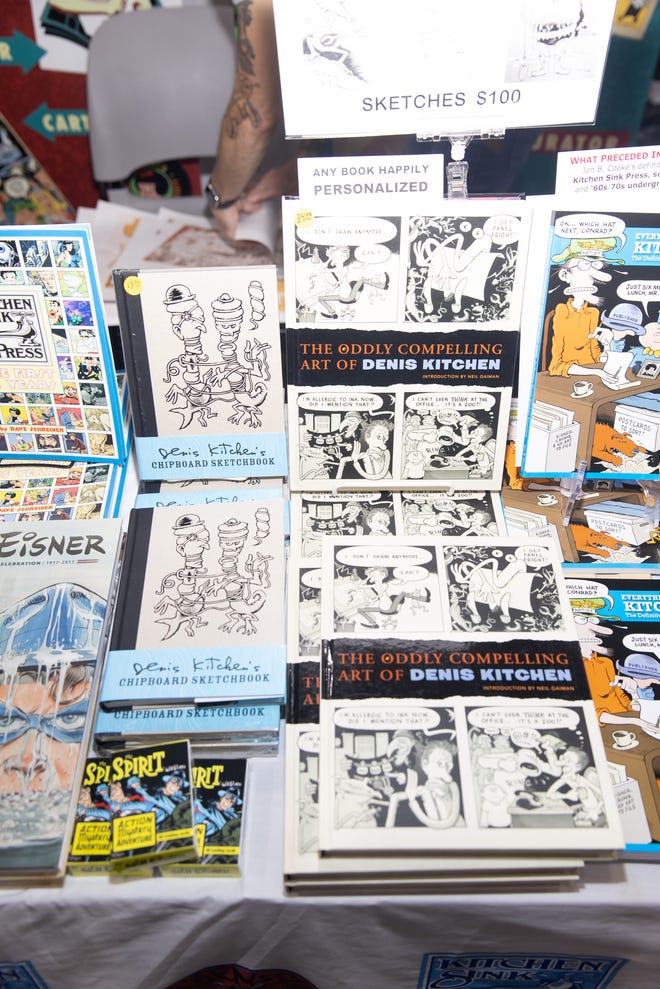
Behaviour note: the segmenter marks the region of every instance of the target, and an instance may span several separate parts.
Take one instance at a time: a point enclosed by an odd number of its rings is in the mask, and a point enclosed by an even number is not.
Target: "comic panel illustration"
[[[522,473],[529,476],[566,476],[585,466],[587,477],[640,478],[657,475],[660,465],[660,264],[658,260],[660,214],[558,212],[554,215],[545,303],[539,335],[536,370],[526,431]]]
[[[294,493],[290,500],[291,522],[291,543],[298,547],[302,558],[306,560],[315,558],[320,560],[323,536],[354,536],[369,535],[380,536],[397,533],[397,519],[400,524],[400,496],[399,492],[375,491],[348,491],[341,494],[304,492]]]
[[[500,390],[452,389],[404,391],[400,446],[402,463],[401,472],[404,479],[427,483],[444,481],[448,487],[453,483],[470,484],[481,487],[499,487],[505,450],[507,397]]]
[[[367,634],[377,636],[405,633],[435,634],[447,627],[446,610],[440,596],[439,572],[437,547],[432,544],[415,544],[396,537],[383,541],[361,537],[350,541],[324,540],[322,566],[324,592],[322,596],[322,634],[326,639],[341,634]]]
[[[349,203],[339,216],[317,215],[307,202],[287,199],[284,204],[284,255],[287,290],[286,307],[287,325],[294,327],[325,328],[351,327],[377,329],[411,326],[432,329],[482,328],[517,331],[528,238],[528,216],[526,204],[516,203],[505,208],[462,204],[460,210],[448,207],[429,215],[356,214],[356,203]]]
[[[287,578],[289,601],[287,646],[287,663],[302,660],[316,660],[320,662],[321,656],[321,593],[322,585],[320,559],[316,566],[291,559],[288,566]]]
[[[348,389],[317,389],[306,391],[290,388],[289,401],[290,428],[289,439],[293,446],[290,457],[290,482],[292,490],[308,489],[329,490],[336,488],[338,481],[346,489],[384,485],[393,478],[394,429],[396,405],[395,396],[392,390]]]
[[[411,829],[445,830],[465,827],[460,775],[457,756],[455,717],[451,707],[438,705],[423,706],[401,701],[398,706],[385,704],[337,706],[333,708],[332,725],[335,754],[332,809],[333,829],[339,832],[350,832],[356,830],[383,830],[390,833],[385,841],[397,841],[393,834]]]
[[[285,243],[285,257],[287,264],[287,323],[292,326],[318,326],[331,327],[388,324],[397,323],[402,219],[398,217],[368,216],[316,216],[312,210],[291,201],[285,203],[285,216],[288,220]]]
[[[507,535],[500,495],[490,492],[434,492],[421,491],[400,492],[403,527],[400,534],[408,537],[423,536],[484,536]]]
[[[590,688],[613,781],[627,845],[636,847],[632,851],[660,853],[660,792],[658,788],[660,757],[660,626],[658,620],[658,590],[652,581],[633,571],[623,576],[601,574],[597,580],[583,568],[576,568],[566,580]]]
[[[528,540],[522,545],[510,540],[486,539],[470,541],[448,539],[440,545],[448,578],[442,585],[447,594],[451,628],[456,631],[467,630],[472,635],[479,633],[524,633],[543,638],[559,633],[569,636],[574,634],[570,610],[562,582],[558,555],[550,543],[539,540]]]
[[[583,712],[579,707],[494,707],[468,707],[466,711],[470,758],[480,828],[604,828],[607,824],[606,806]]]
[[[526,223],[514,209],[475,215],[466,211],[461,214],[412,216],[409,221],[408,261],[405,306],[405,321],[417,324],[428,323],[450,329],[457,325],[474,327],[484,324],[501,328],[517,328],[516,319],[520,302],[521,276],[524,268],[527,239]]]
[[[295,855],[302,856],[309,853],[318,851],[319,835],[319,763],[320,741],[318,727],[310,726],[290,726],[293,730],[286,733],[295,736],[295,784],[293,788],[291,804],[292,814],[297,810],[297,818],[293,827],[293,838],[295,842]]]

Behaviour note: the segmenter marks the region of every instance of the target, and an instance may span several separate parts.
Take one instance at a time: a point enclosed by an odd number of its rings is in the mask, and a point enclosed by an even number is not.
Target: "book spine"
[[[143,508],[132,510],[130,514],[115,610],[116,619],[114,623],[110,643],[110,652],[114,651],[135,648],[140,619],[143,587],[150,542],[153,517],[153,509]]]
[[[149,370],[150,366],[147,349],[140,291],[130,292],[126,287],[128,280],[133,277],[135,286],[139,285],[139,270],[121,269],[113,271],[113,277],[119,320],[119,324],[136,438],[155,435],[157,431],[153,392]]]

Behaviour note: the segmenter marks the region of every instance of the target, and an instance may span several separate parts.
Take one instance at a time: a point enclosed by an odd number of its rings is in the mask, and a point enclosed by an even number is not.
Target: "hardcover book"
[[[435,636],[441,632],[462,632],[473,638],[500,638],[504,644],[509,637],[523,634],[540,641],[575,637],[572,614],[564,586],[558,552],[548,540],[530,538],[521,543],[510,538],[490,537],[467,539],[413,538],[392,537],[384,540],[365,537],[324,539],[321,569],[321,637],[354,636],[364,639],[395,635]]]
[[[278,742],[280,719],[280,705],[275,703],[248,704],[145,706],[136,706],[132,708],[108,711],[98,708],[94,725],[94,746],[101,754],[141,744],[153,744],[174,737],[188,737],[194,750],[244,750],[254,754],[266,754],[275,750]]]
[[[88,224],[73,225],[0,227],[0,251],[2,258],[0,285],[0,451],[3,456],[31,460],[91,460],[120,463],[126,455],[122,423],[122,409],[89,228]]]
[[[530,405],[527,416],[521,473],[528,476],[572,476],[583,467],[589,479],[635,479],[658,475],[660,462],[660,324],[656,288],[660,275],[657,242],[660,232],[660,213],[647,213],[555,210],[552,215],[546,269],[545,303],[542,308]]]
[[[323,536],[369,536],[398,535],[463,536],[506,535],[507,531],[500,493],[485,491],[437,491],[420,489],[400,492],[383,490],[344,492],[295,492],[290,497],[291,520],[291,543],[302,560],[320,559]]]
[[[644,572],[631,570],[626,573],[613,574],[594,568],[575,568],[566,573],[568,591],[574,612],[575,622],[620,814],[626,843],[624,854],[628,857],[657,859],[660,852],[660,602],[660,586]]]
[[[317,331],[288,331],[288,397],[290,465],[289,483],[292,491],[345,491],[399,488],[410,489],[500,490],[513,382],[519,336],[517,332],[467,331],[453,334],[382,330],[376,335],[365,330]]]
[[[101,685],[100,702],[103,708],[180,704],[266,701],[282,703],[285,693],[283,500],[132,509],[117,604],[117,615]]]
[[[189,877],[240,877],[241,832],[245,810],[247,759],[229,759],[194,757],[192,771],[195,826],[200,858],[195,862],[181,862],[161,865],[160,872],[166,876]]]
[[[505,202],[442,202],[429,214],[393,214],[392,210],[377,209],[372,201],[349,196],[334,213],[312,200],[283,199],[283,224],[286,322],[288,327],[331,328],[348,327],[376,330],[409,328],[415,331],[473,329],[500,331],[518,330],[528,241],[528,205],[520,200]],[[447,349],[447,353],[459,354],[466,351]]]
[[[287,891],[306,893],[364,893],[367,889],[375,892],[398,891],[422,892],[437,889],[472,889],[572,882],[577,879],[583,863],[579,858],[558,855],[486,854],[482,851],[477,855],[454,853],[450,856],[408,853],[398,856],[385,854],[321,856],[319,852],[319,800],[320,756],[319,717],[320,663],[299,662],[289,664],[285,758],[285,799],[284,876]]]
[[[252,476],[283,477],[287,471],[276,272],[273,265],[229,268],[120,269],[113,272],[135,429],[135,445],[140,479],[226,478]]]
[[[503,651],[502,643],[451,637],[429,640],[396,638],[383,641],[336,639],[327,643],[321,683],[319,801],[320,849],[327,854],[370,852],[474,852],[487,846],[490,852],[601,856],[612,854],[622,843],[619,820],[579,647],[575,640],[539,642],[527,637],[511,638]]]
[[[0,523],[8,523],[45,520],[90,519],[115,516],[116,494],[122,474],[122,465],[95,462],[19,461],[0,460]]]
[[[91,728],[90,710],[95,702],[100,661],[104,653],[121,533],[118,520],[12,523],[0,527],[0,706],[4,727],[0,741],[0,761],[4,769],[0,781],[0,879],[56,877],[62,875],[69,849],[70,835]]]

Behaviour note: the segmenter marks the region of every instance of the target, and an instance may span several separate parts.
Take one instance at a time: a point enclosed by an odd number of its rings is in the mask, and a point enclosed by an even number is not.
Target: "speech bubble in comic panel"
[[[375,393],[361,392],[306,392],[298,396],[297,403],[300,410],[315,412],[331,412],[335,411],[345,413],[352,412],[357,414],[361,412],[372,413],[377,411],[382,407],[383,403],[381,396]]]
[[[651,302],[657,303],[660,299],[660,280],[654,280],[636,279],[634,280],[628,280],[619,285],[617,291],[617,295],[621,298],[632,303],[641,303],[644,307],[645,312],[648,317],[649,311],[648,307]]]
[[[405,705],[400,707],[366,707],[356,706],[338,709],[335,713],[334,718],[335,725],[340,728],[351,730],[415,730],[430,731],[440,725],[440,717],[437,711],[426,708]]]
[[[597,239],[618,237],[625,244],[625,223],[623,219],[614,215],[595,213],[576,213],[557,218],[555,225],[555,235],[562,238],[586,241]],[[589,245],[585,244],[585,249]]]
[[[579,717],[578,712],[569,708],[559,708],[547,709],[539,708],[517,709],[492,707],[483,707],[469,710],[467,716],[468,723],[473,727],[487,731],[496,731],[509,733],[533,730],[534,731],[565,728],[575,730],[579,724]]]

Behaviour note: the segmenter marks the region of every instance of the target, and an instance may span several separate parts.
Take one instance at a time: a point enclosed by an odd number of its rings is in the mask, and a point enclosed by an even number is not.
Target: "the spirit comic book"
[[[568,476],[583,468],[589,478],[631,479],[657,476],[660,466],[660,314],[657,288],[660,275],[660,213],[557,211],[553,212],[546,268],[545,302],[542,307],[530,408],[528,412],[522,456],[523,476]]]
[[[199,854],[197,862],[180,862],[163,865],[160,870],[163,875],[185,877],[223,877],[228,878],[240,876],[241,835],[246,802],[246,783],[247,759],[193,756],[192,774],[194,818]]]
[[[126,455],[121,404],[88,224],[26,227],[0,227],[0,450],[3,456],[25,459],[94,460],[105,462],[122,462]]]
[[[88,758],[82,783],[76,825],[71,851],[74,871],[85,871],[82,865],[76,870],[76,860],[102,858],[105,834],[108,838],[109,860],[113,870],[128,872],[168,861],[178,861],[197,858],[197,846],[194,833],[190,745],[187,740],[172,739],[154,746],[147,746],[119,752],[108,758]]]
[[[527,204],[520,201],[443,203],[427,214],[401,215],[375,211],[373,203],[360,204],[350,197],[333,213],[315,201],[283,200],[286,323],[291,328],[333,329],[348,327],[376,330],[399,328],[452,331],[459,329],[518,330],[527,247],[529,221]]]
[[[273,265],[229,268],[117,269],[114,275],[121,334],[126,356],[128,381],[135,426],[135,444],[140,480],[212,478],[279,477],[286,475],[286,449],[276,273]]]
[[[518,341],[517,332],[417,333],[384,330],[375,335],[365,330],[321,331],[288,331],[288,400],[291,491],[340,491],[379,489],[450,488],[472,490],[500,490]]]

